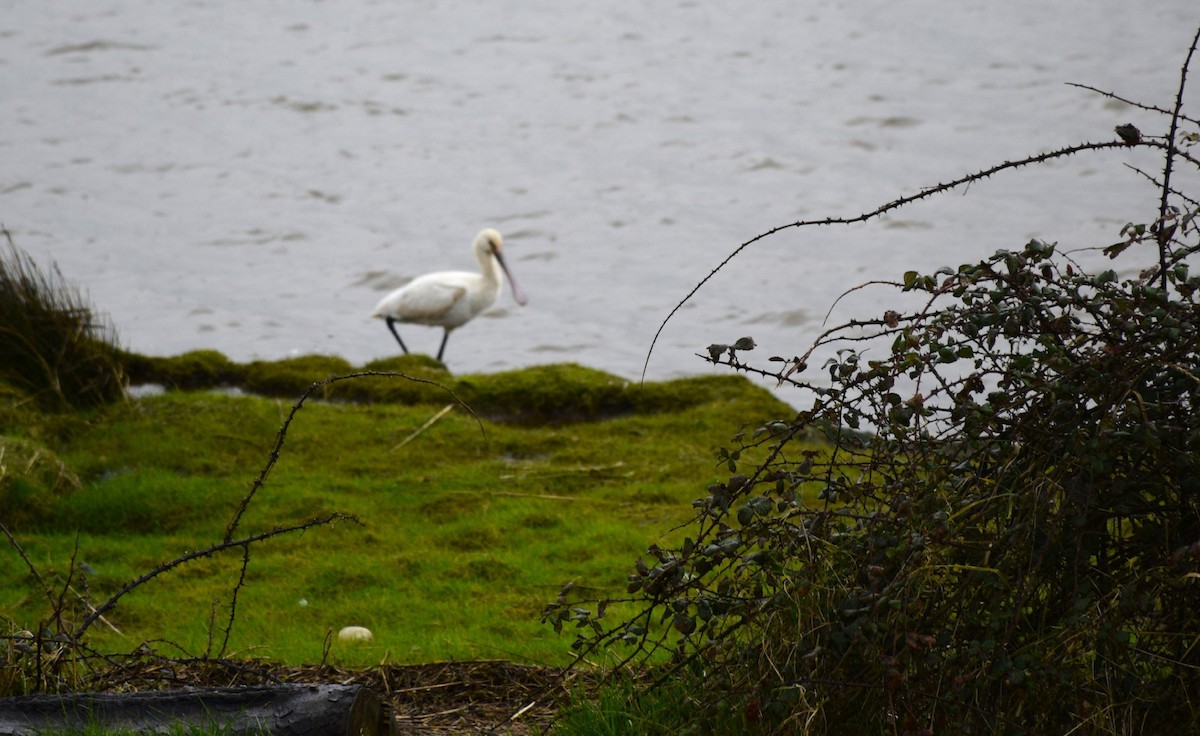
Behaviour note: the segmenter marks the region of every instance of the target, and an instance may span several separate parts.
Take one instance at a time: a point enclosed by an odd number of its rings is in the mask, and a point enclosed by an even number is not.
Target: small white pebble
[[[368,629],[361,626],[346,626],[339,631],[338,636],[339,641],[348,642],[354,642],[369,641],[373,639],[373,633]]]

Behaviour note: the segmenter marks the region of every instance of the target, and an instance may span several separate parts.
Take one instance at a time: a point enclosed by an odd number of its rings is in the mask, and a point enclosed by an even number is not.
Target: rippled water
[[[674,305],[740,242],[796,219],[856,215],[903,195],[1001,161],[1084,141],[1111,140],[1113,125],[1132,121],[1148,133],[1165,127],[1164,119],[1063,83],[1077,82],[1169,107],[1183,57],[1200,18],[1195,0],[1057,0],[922,2],[768,0],[752,3],[329,1],[0,0],[0,218],[21,248],[58,265],[112,318],[129,348],[156,355],[213,347],[239,360],[316,352],[339,354],[358,364],[396,351],[394,340],[368,313],[386,289],[428,270],[474,268],[469,242],[486,225],[504,232],[511,267],[531,300],[519,309],[506,291],[491,312],[451,336],[446,360],[454,371],[490,371],[547,362],[576,361],[628,377],[638,376],[655,330]],[[1109,244],[1123,223],[1153,216],[1155,190],[1122,163],[1158,170],[1154,157],[1122,151],[1076,156],[1030,172],[1012,172],[852,228],[786,229],[747,250],[705,286],[667,326],[648,364],[650,378],[704,372],[703,346],[752,334],[763,357],[803,351],[839,293],[864,281],[976,259],[1036,236],[1073,248]],[[832,319],[877,314],[893,302],[891,291],[869,288],[838,304]],[[413,349],[435,352],[441,331],[411,325],[402,332]]]

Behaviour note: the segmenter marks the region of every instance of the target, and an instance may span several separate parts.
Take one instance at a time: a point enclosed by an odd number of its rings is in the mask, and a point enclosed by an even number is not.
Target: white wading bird
[[[383,319],[404,352],[409,353],[395,327],[396,322],[444,327],[444,334],[436,359],[441,361],[450,331],[468,322],[491,305],[496,299],[501,289],[500,270],[508,278],[516,303],[525,305],[527,298],[508,270],[503,257],[501,234],[490,228],[481,231],[474,240],[473,249],[482,273],[455,271],[436,272],[421,276],[385,296],[377,305],[372,316]]]

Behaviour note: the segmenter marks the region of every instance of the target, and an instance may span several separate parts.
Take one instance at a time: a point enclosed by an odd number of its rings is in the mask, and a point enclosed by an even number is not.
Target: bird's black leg
[[[442,362],[444,350],[450,333],[450,329],[445,329],[442,341],[437,356],[437,361]]]
[[[405,355],[407,355],[409,351],[407,349],[394,326],[396,320],[390,317],[386,317],[385,322],[388,328],[392,333],[399,344]]]

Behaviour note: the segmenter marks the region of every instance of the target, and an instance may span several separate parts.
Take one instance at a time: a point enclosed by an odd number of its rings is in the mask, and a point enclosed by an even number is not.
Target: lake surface
[[[0,220],[21,247],[83,287],[133,351],[164,355],[211,347],[239,360],[334,353],[358,364],[397,352],[396,343],[370,311],[385,291],[428,270],[475,269],[469,243],[483,226],[503,232],[510,264],[531,302],[518,308],[507,289],[492,310],[450,337],[446,361],[454,372],[495,371],[541,363],[574,361],[636,379],[659,324],[681,298],[739,244],[771,228],[802,219],[854,216],[921,189],[1007,160],[1086,141],[1113,140],[1113,126],[1132,121],[1146,133],[1164,132],[1167,119],[1065,84],[1074,81],[1168,108],[1175,97],[1179,68],[1200,18],[1196,0],[1004,0],[896,3],[879,0],[766,0],[754,3],[311,0],[0,0]],[[711,280],[667,325],[648,363],[648,378],[714,371],[696,356],[710,343],[754,337],[760,358],[803,352],[841,292],[866,281],[971,261],[1039,236],[1070,251],[1108,245],[1127,221],[1149,221],[1157,210],[1157,191],[1125,163],[1156,173],[1162,164],[1152,154],[1122,150],[1074,156],[1034,170],[1007,173],[858,226],[786,229],[750,247]],[[892,290],[871,287],[839,302],[830,320],[876,316],[896,303]],[[410,349],[436,353],[440,329],[400,326]],[[1079,251],[1082,262],[1099,263],[1094,251]]]

